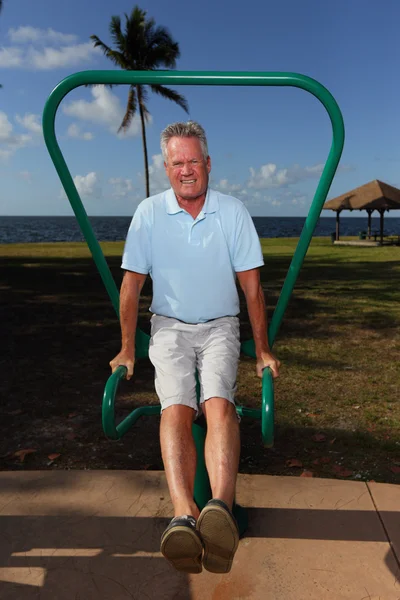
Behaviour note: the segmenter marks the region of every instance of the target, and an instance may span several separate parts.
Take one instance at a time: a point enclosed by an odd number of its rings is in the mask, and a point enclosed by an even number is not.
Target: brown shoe
[[[235,518],[225,503],[220,500],[214,499],[209,501],[200,514],[197,524],[197,529],[202,539],[204,546],[203,565],[206,570],[215,573],[227,573],[231,570],[233,559],[239,543],[239,530]]]
[[[201,573],[202,569],[202,564],[201,562],[203,547],[200,537],[196,529],[196,521],[194,517],[186,515],[179,517],[174,517],[162,535],[161,540],[161,551],[164,556],[172,565],[176,570],[188,573]]]

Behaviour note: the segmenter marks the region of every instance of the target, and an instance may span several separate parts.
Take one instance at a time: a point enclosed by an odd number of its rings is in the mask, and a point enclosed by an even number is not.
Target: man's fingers
[[[128,380],[132,377],[134,368],[134,363],[132,362],[127,363],[126,365],[123,365],[127,367],[127,372],[126,379]]]
[[[119,366],[124,366],[127,370],[126,379],[129,379],[128,380],[132,377],[134,369],[134,362],[130,360],[122,360],[113,359],[109,364],[113,374]]]
[[[265,364],[257,365],[257,375],[262,378],[262,373],[265,368],[269,368],[271,369],[273,378],[277,378],[279,375],[279,369],[280,363],[279,361],[276,361]]]
[[[279,376],[279,368],[278,370],[279,365],[277,363],[273,363],[275,364],[270,365],[271,371],[272,369],[273,377],[276,378]]]

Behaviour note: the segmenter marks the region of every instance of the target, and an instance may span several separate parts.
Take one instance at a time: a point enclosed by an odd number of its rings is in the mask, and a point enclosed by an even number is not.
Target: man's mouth
[[[190,179],[192,180],[181,180],[181,183],[184,184],[193,184],[197,181],[194,179]]]

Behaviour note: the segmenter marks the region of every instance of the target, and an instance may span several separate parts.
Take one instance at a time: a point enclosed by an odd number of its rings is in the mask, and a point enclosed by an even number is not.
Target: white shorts
[[[213,397],[221,397],[234,404],[238,363],[240,354],[239,321],[237,317],[222,317],[205,323],[193,324],[184,323],[176,319],[157,315],[151,317],[151,337],[149,349],[149,357],[155,368],[155,388],[163,410],[173,405],[183,405],[191,407],[198,414],[202,411],[197,403],[195,374],[197,369],[200,385],[200,404]]]

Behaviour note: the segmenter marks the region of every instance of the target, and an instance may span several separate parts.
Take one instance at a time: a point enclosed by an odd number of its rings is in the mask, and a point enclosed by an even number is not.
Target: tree
[[[145,11],[135,6],[130,15],[125,14],[125,31],[121,30],[121,20],[119,16],[112,16],[109,28],[111,37],[116,49],[111,48],[104,43],[95,35],[89,36],[94,43],[94,47],[100,47],[106,56],[116,65],[123,69],[132,71],[141,70],[155,70],[161,67],[173,70],[180,55],[179,44],[175,42],[166,28],[156,25],[154,19],[147,18]],[[146,190],[146,195],[150,196],[148,160],[145,124],[148,120],[150,114],[146,106],[148,95],[147,88],[163,97],[175,102],[188,113],[188,105],[186,99],[174,90],[159,84],[146,86],[134,84],[129,87],[127,106],[119,131],[128,129],[135,114],[139,112],[141,123],[145,170]]]

